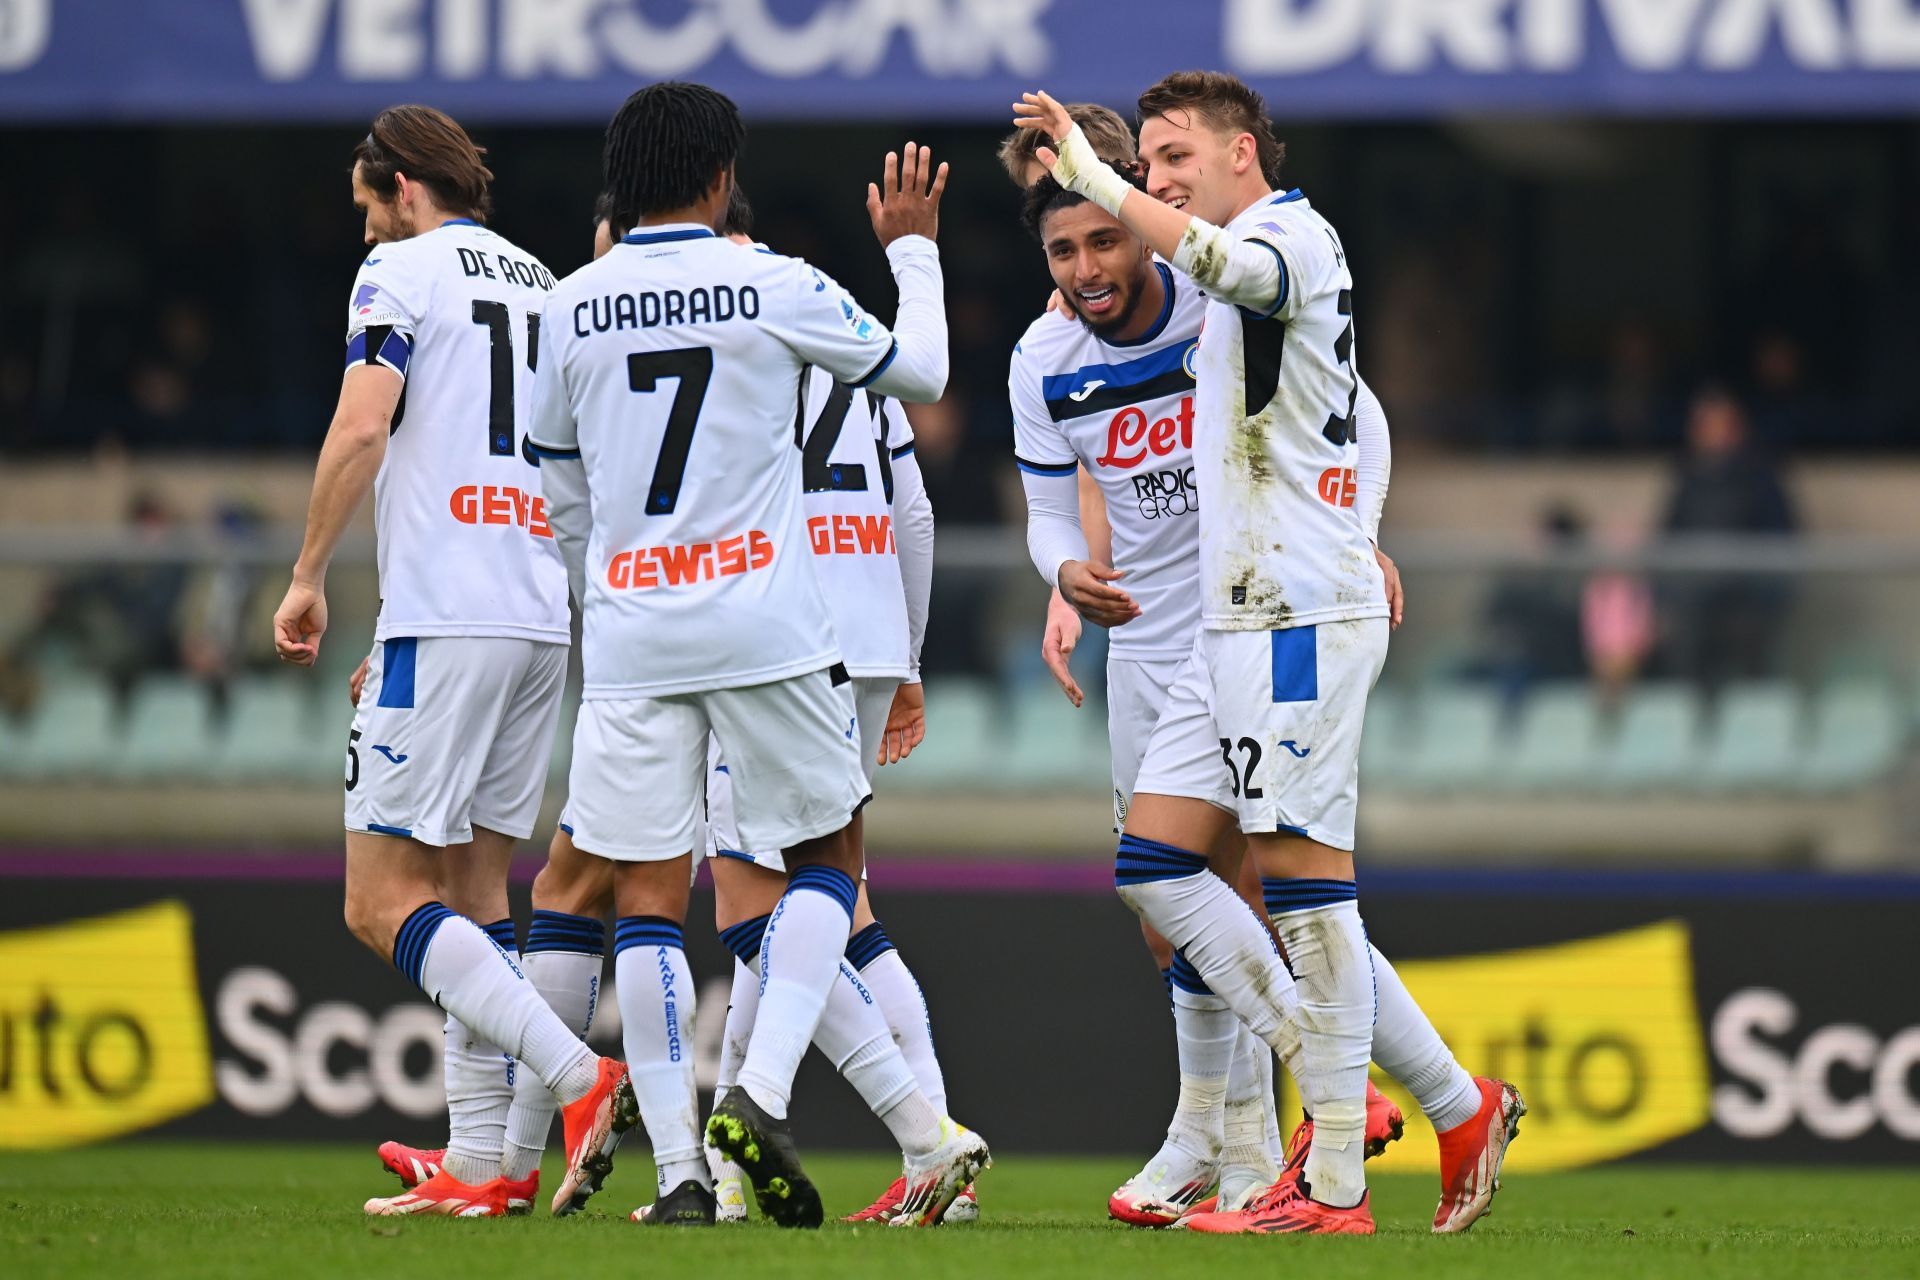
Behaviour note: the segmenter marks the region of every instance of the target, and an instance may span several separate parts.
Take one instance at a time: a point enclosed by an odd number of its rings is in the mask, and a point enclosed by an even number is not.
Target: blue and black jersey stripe
[[[1190,370],[1191,354],[1197,346],[1198,338],[1187,338],[1126,362],[1086,365],[1070,373],[1050,375],[1043,380],[1042,396],[1055,422],[1118,409],[1193,390],[1196,378]]]

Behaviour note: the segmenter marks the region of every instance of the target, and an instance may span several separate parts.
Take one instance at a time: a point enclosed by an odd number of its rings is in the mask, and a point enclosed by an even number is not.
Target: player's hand
[[[1082,622],[1079,614],[1069,607],[1057,589],[1050,595],[1042,648],[1043,660],[1073,706],[1077,708],[1083,705],[1084,695],[1070,671],[1069,660],[1082,633]]]
[[[349,679],[349,694],[351,703],[357,708],[359,704],[369,668],[370,657],[362,659],[360,663]]]
[[[1050,294],[1045,310],[1056,313],[1065,319],[1075,319],[1074,314],[1061,291],[1057,288]]]
[[[1141,614],[1140,608],[1124,590],[1108,585],[1125,576],[1125,572],[1094,561],[1068,561],[1061,566],[1058,577],[1060,595],[1070,607],[1082,617],[1099,625],[1112,628],[1130,622]]]
[[[924,685],[917,681],[898,685],[891,705],[877,758],[877,764],[883,766],[905,760],[914,748],[924,741],[926,734]]]
[[[1075,125],[1067,109],[1044,91],[1023,93],[1021,101],[1013,104],[1014,117],[1013,122],[1016,127],[1040,130],[1057,142],[1067,137]],[[1036,157],[1050,172],[1054,170],[1058,157],[1051,148],[1041,147],[1036,150]]]
[[[935,171],[930,149],[908,141],[900,154],[889,152],[885,160],[882,183],[869,185],[867,206],[874,232],[883,247],[904,236],[919,235],[932,240],[937,239],[939,205],[947,182],[949,167],[944,161]]]
[[[1400,574],[1393,560],[1375,546],[1375,556],[1384,574],[1386,596],[1390,611],[1390,630],[1395,629],[1402,623],[1404,614],[1404,594]]]
[[[320,640],[328,625],[328,613],[323,586],[313,583],[304,583],[295,579],[274,616],[274,641],[277,654],[282,660],[305,666],[311,666],[316,662]]]

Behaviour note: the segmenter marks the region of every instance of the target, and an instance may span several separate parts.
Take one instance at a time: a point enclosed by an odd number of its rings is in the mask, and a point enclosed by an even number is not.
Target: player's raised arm
[[[1238,239],[1223,227],[1139,191],[1099,158],[1080,126],[1074,123],[1063,106],[1043,91],[1023,94],[1022,102],[1013,104],[1015,126],[1040,130],[1054,139],[1057,149],[1042,147],[1036,153],[1059,184],[1101,206],[1142,238],[1155,252],[1221,300],[1266,314],[1278,314],[1287,302],[1286,271],[1278,251],[1264,244]],[[1234,140],[1230,163],[1240,167],[1258,164],[1251,138]]]

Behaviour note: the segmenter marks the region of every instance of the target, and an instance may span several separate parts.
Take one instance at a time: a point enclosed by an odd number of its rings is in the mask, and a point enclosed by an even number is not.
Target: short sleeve
[[[1064,432],[1048,411],[1033,374],[1017,350],[1011,364],[1009,376],[1009,399],[1014,431],[1016,461],[1023,472],[1045,476],[1073,475],[1078,465],[1078,458]]]
[[[824,273],[799,259],[792,259],[787,287],[791,296],[784,327],[772,326],[775,334],[805,361],[827,370],[837,380],[862,388],[881,376],[898,349],[890,330],[863,310],[849,292]]]
[[[576,458],[580,455],[577,427],[566,385],[565,369],[555,350],[557,325],[551,315],[553,294],[543,304],[525,450],[535,462],[542,458]]]
[[[1240,238],[1273,253],[1280,263],[1281,283],[1275,307],[1265,314],[1290,320],[1307,301],[1325,292],[1339,273],[1343,252],[1334,241],[1330,230],[1315,220],[1287,220],[1257,217],[1237,230]]]
[[[403,260],[387,246],[379,246],[366,260],[357,273],[348,307],[347,346],[345,362],[348,367],[362,363],[383,365],[405,377],[423,306],[419,288]]]

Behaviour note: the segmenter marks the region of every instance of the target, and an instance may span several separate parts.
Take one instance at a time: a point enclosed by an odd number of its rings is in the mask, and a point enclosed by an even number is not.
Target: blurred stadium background
[[[48,1146],[156,1127],[187,1135],[364,1138],[437,1132],[439,1015],[350,943],[336,916],[345,679],[369,646],[376,603],[370,520],[330,580],[333,623],[316,673],[279,669],[267,639],[336,390],[342,302],[363,249],[345,181],[349,150],[379,107],[413,99],[449,109],[491,151],[498,227],[562,274],[587,259],[603,120],[637,83],[669,75],[709,80],[741,101],[753,129],[740,173],[773,247],[810,258],[887,311],[888,280],[861,206],[885,149],[918,139],[955,167],[942,223],[955,370],[946,400],[913,413],[940,534],[926,673],[931,738],[907,765],[883,774],[868,824],[882,917],[923,976],[959,1110],[1015,1148],[1049,1145],[1022,1061],[1057,1040],[1084,1063],[1162,1062],[1085,1084],[1128,1105],[1106,1140],[1114,1151],[1149,1150],[1174,1085],[1160,988],[1108,883],[1111,837],[1097,629],[1074,660],[1091,702],[1077,713],[1060,697],[1037,655],[1045,591],[1027,563],[1004,398],[1007,353],[1051,286],[992,153],[1021,88],[1130,108],[1138,89],[1178,65],[1234,69],[1264,90],[1289,151],[1287,173],[1341,229],[1355,266],[1363,368],[1391,416],[1396,459],[1382,545],[1404,569],[1409,609],[1366,724],[1360,865],[1371,927],[1472,1068],[1512,1075],[1536,1104],[1515,1167],[1568,1167],[1619,1156],[1912,1161],[1920,1139],[1920,1024],[1910,920],[1920,897],[1920,319],[1920,13],[1909,1],[1255,0],[1145,5],[1107,0],[95,0],[0,0],[0,899],[1,1146]],[[816,1073],[803,1138],[871,1146],[881,1135]],[[548,815],[562,799],[569,737],[562,726]]]

